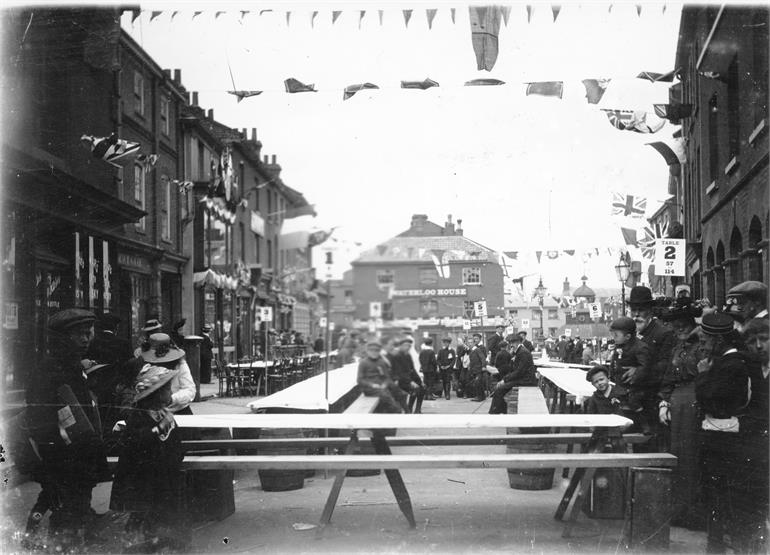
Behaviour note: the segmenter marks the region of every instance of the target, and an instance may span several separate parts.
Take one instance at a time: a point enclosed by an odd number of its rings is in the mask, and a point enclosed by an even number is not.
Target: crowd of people
[[[596,365],[587,372],[587,378],[597,389],[584,408],[587,412],[625,415],[633,422],[632,430],[647,434],[648,441],[635,447],[638,451],[654,452],[667,451],[677,456],[678,464],[674,471],[671,497],[674,507],[672,524],[707,532],[707,552],[720,553],[729,548],[740,553],[765,553],[767,548],[768,520],[768,451],[769,343],[768,336],[767,287],[759,282],[745,282],[728,291],[726,309],[720,310],[702,306],[686,297],[676,299],[672,306],[660,311],[646,286],[633,288],[630,295],[630,317],[618,317],[610,326],[612,337],[612,355],[607,365]]]
[[[183,550],[189,547],[190,529],[185,512],[185,486],[181,470],[183,433],[175,424],[175,415],[192,414],[190,406],[196,395],[196,387],[183,351],[176,342],[181,342],[180,325],[173,325],[167,334],[157,318],[146,321],[140,345],[134,350],[116,334],[119,319],[110,313],[97,318],[92,312],[81,309],[65,309],[53,315],[48,322],[50,342],[48,353],[31,377],[26,393],[27,409],[17,417],[16,430],[24,432],[15,455],[19,470],[32,476],[42,488],[29,514],[25,531],[24,546],[30,550],[47,544],[59,552],[77,552],[98,528],[98,517],[91,508],[92,489],[98,482],[113,480],[110,509],[127,514],[124,543],[126,548],[147,551],[170,549]],[[49,513],[48,540],[38,538],[45,515]],[[119,457],[113,477],[107,465],[107,455]],[[211,357],[211,349],[204,349],[201,358]]]

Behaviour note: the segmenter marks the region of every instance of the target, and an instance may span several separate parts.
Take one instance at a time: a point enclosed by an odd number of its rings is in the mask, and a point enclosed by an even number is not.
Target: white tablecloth
[[[280,408],[300,410],[323,410],[328,411],[329,405],[334,403],[351,390],[357,383],[357,376],[358,362],[348,364],[340,368],[329,371],[329,393],[328,404],[325,395],[325,373],[319,374],[266,397],[246,404],[252,412],[258,412],[265,409],[273,409]]]
[[[576,396],[576,403],[581,404],[584,397],[590,397],[596,389],[586,379],[586,371],[581,369],[565,367],[563,368],[551,368],[541,367],[537,370],[542,376],[550,381],[560,389],[568,393]]]

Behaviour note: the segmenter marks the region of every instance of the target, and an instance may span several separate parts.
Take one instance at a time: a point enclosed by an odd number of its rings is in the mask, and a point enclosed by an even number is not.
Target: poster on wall
[[[654,263],[656,276],[685,276],[685,239],[667,239],[657,239],[655,245],[655,254]]]
[[[4,302],[3,321],[3,328],[9,330],[18,330],[19,326],[18,315],[18,302]]]

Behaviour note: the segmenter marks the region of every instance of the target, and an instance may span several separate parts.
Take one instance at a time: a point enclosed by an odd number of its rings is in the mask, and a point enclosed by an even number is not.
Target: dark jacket
[[[659,393],[660,399],[670,401],[671,395],[675,388],[684,384],[694,381],[698,374],[697,365],[699,358],[699,342],[698,329],[696,328],[688,337],[685,341],[681,341],[677,340],[672,351],[672,358],[670,363],[667,367],[662,378]]]
[[[742,430],[755,432],[764,434],[767,438],[770,415],[770,383],[769,376],[765,376],[762,367],[762,363],[752,354],[746,353],[746,357],[751,384],[751,398],[746,410],[746,415],[742,417],[740,425]]]
[[[391,373],[391,366],[387,359],[381,356],[378,360],[373,360],[369,357],[365,357],[359,362],[357,378],[358,385],[365,389],[367,388],[371,389],[372,385],[382,385],[392,382]]]
[[[491,356],[490,360],[493,364],[500,349],[500,343],[505,339],[496,333],[487,340],[487,347],[489,352]]]
[[[749,367],[744,354],[732,349],[725,354],[713,358],[711,368],[706,372],[700,373],[696,379],[696,399],[703,412],[713,418],[723,419],[746,414],[749,401]]]
[[[421,370],[423,374],[428,373],[436,373],[438,368],[436,354],[432,348],[423,348],[419,353],[419,359]]]
[[[610,362],[610,380],[618,384],[623,383],[622,376],[626,371],[626,367],[636,367],[637,369],[632,381],[625,384],[638,389],[648,389],[659,382],[650,380],[650,360],[649,349],[647,345],[635,336],[632,335],[626,343],[622,345],[617,345],[613,352]]]
[[[440,370],[446,370],[451,369],[455,366],[456,358],[457,358],[454,349],[447,347],[443,347],[438,351],[437,356],[437,365]]]
[[[667,325],[654,317],[645,329],[639,334],[641,339],[649,348],[649,370],[648,375],[645,379],[645,384],[652,389],[659,388],[663,376],[671,360],[673,347],[676,342],[676,337],[672,329]]]
[[[462,363],[462,359],[466,353],[470,352],[466,345],[458,345],[456,353],[457,358],[455,368],[459,371],[463,370]]]
[[[589,414],[621,414],[622,397],[626,393],[615,386],[610,386],[611,389],[608,397],[597,390],[588,399],[585,406],[585,412]]]
[[[417,384],[422,385],[422,381],[414,366],[410,353],[398,352],[388,355],[388,360],[391,365],[391,375],[394,381],[401,385],[405,385],[412,381],[416,382]]]
[[[482,345],[478,345],[471,348],[469,353],[470,363],[469,371],[472,376],[483,371],[486,365],[486,349]]]
[[[502,378],[506,384],[511,384],[522,386],[530,386],[537,385],[536,369],[534,365],[531,353],[522,345],[516,349],[512,363],[510,372]]]
[[[86,354],[86,358],[93,360],[99,363],[112,364],[122,364],[129,360],[133,355],[132,350],[128,341],[119,337],[112,333],[107,331],[98,331],[90,345]]]
[[[504,376],[510,372],[512,368],[512,362],[513,358],[510,352],[506,349],[501,349],[497,354],[494,360],[494,366],[498,369],[500,377]]]
[[[522,340],[522,344],[530,353],[534,351],[534,346],[532,342],[525,338]]]

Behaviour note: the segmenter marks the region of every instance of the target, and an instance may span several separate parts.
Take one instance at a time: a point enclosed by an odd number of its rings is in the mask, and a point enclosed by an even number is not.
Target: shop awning
[[[219,273],[211,269],[199,272],[195,272],[193,276],[193,282],[195,286],[201,286],[210,285],[218,289],[222,289],[237,290],[239,282],[237,278]]]
[[[314,215],[304,215],[298,217],[284,220],[281,231],[280,242],[281,249],[305,249],[322,243],[331,236],[333,229],[324,229],[317,224]]]

